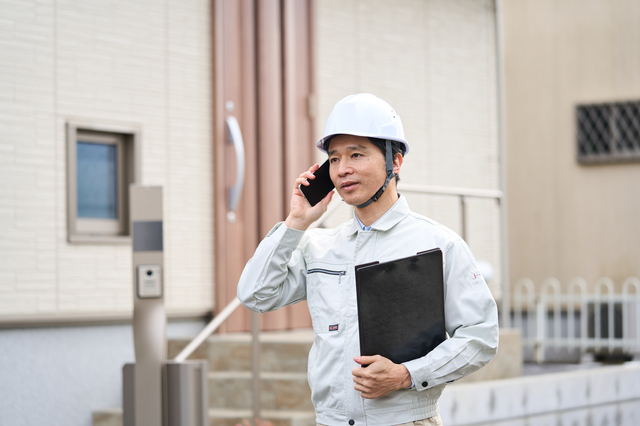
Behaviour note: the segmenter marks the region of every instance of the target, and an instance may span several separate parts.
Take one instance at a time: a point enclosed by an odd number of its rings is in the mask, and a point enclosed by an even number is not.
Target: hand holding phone
[[[328,193],[332,191],[335,187],[330,178],[329,169],[329,162],[327,159],[314,173],[315,179],[308,180],[309,184],[308,186],[300,184],[299,188],[311,206],[314,206],[322,200]]]

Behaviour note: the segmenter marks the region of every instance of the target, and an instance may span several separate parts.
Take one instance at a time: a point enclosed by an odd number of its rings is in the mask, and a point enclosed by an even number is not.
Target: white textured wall
[[[317,137],[321,136],[328,116],[334,104],[343,97],[357,92],[370,92],[388,101],[402,118],[410,150],[401,172],[402,183],[463,187],[481,189],[499,189],[494,4],[492,0],[402,0],[391,2],[380,0],[324,0],[316,2],[316,87],[318,103]],[[492,263],[497,275],[490,285],[495,296],[499,296],[500,266],[499,210],[495,201],[470,200],[467,211],[468,242],[478,260],[486,260]],[[414,211],[424,214],[457,231],[461,232],[459,200],[453,197],[406,194]],[[349,208],[342,208],[330,224],[338,223],[350,215]]]
[[[27,0],[0,0],[0,203],[0,315],[61,314],[87,312],[124,312],[132,310],[130,245],[87,244],[81,245],[67,242],[66,215],[66,163],[65,122],[70,119],[109,124],[129,124],[141,127],[141,183],[164,186],[165,220],[166,303],[168,310],[206,309],[212,307],[213,258],[210,51],[209,0],[171,0],[156,2],[149,0],[65,0],[49,1]]]

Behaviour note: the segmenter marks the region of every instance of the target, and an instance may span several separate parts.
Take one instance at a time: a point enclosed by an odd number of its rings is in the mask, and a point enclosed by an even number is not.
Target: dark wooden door
[[[313,106],[312,51],[312,1],[284,0],[213,0],[213,93],[215,161],[215,313],[219,313],[235,297],[237,283],[243,268],[259,242],[274,225],[286,217],[292,184],[302,164],[309,165],[313,162],[313,126],[311,110]],[[262,316],[262,329],[273,330],[311,326],[306,302]],[[221,331],[245,331],[250,329],[250,317],[246,308],[241,308],[221,327]],[[241,196],[237,197],[238,183],[244,180]],[[238,172],[244,162],[244,173],[241,177]]]

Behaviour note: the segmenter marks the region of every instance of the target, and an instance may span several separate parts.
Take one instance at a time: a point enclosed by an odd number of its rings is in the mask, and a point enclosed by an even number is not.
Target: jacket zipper
[[[309,274],[316,273],[321,273],[331,275],[335,275],[339,276],[339,279],[338,284],[342,283],[341,282],[342,276],[346,275],[346,271],[337,271],[318,268],[313,268],[315,269],[310,269],[306,272]]]

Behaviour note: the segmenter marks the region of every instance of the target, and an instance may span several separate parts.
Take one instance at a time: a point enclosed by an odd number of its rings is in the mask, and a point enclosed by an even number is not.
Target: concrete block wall
[[[318,103],[317,138],[322,136],[327,118],[334,104],[343,97],[357,92],[370,92],[388,101],[401,116],[411,149],[401,171],[402,183],[463,187],[479,189],[499,189],[495,33],[495,10],[493,0],[405,0],[390,2],[379,0],[325,0],[316,2],[316,88]],[[495,279],[489,284],[495,297],[499,297],[500,281],[500,242],[499,209],[496,201],[470,199],[467,211],[467,240],[477,259],[489,261],[495,269]],[[407,197],[414,211],[430,217],[461,233],[459,199],[455,197],[419,195],[406,192]],[[352,211],[344,206],[328,223],[334,225],[350,217]]]
[[[444,391],[439,401],[440,412],[444,424],[452,426],[463,425],[487,425],[514,426],[537,425],[573,425],[577,426],[602,425],[634,426],[640,424],[640,364],[635,362],[617,366],[613,366],[563,373],[549,374],[476,383],[450,385]]]
[[[0,0],[0,210],[0,315],[44,315],[132,311],[130,245],[72,244],[67,241],[66,208],[66,158],[65,125],[68,120],[136,126],[141,129],[141,183],[164,186],[165,212],[166,304],[168,311],[208,310],[213,303],[213,246],[211,106],[210,2],[203,0],[171,0],[161,3],[145,0],[108,2],[71,0]]]

